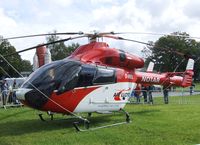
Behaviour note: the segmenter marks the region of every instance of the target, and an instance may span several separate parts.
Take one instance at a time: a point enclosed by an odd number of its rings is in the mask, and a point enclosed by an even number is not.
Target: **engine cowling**
[[[132,70],[138,68],[142,68],[144,65],[144,61],[143,59],[139,57],[117,49],[113,48],[109,48],[108,44],[103,42],[91,42],[91,43],[84,45],[78,48],[70,57],[74,58],[87,63],[92,63],[114,67],[119,67]]]

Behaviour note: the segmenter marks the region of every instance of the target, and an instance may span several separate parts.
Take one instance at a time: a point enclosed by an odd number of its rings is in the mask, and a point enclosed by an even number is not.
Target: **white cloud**
[[[73,2],[73,0],[47,0],[46,2],[48,3],[55,4],[62,7],[66,7],[70,6]]]
[[[1,7],[0,10],[0,32],[4,34],[7,33],[11,33],[10,27],[11,28],[16,28],[17,27],[17,23],[11,18],[5,15],[5,13],[3,9]]]
[[[151,17],[148,13],[147,11],[142,11],[139,9],[135,7],[135,5],[134,1],[130,1],[121,5],[108,7],[101,7],[94,10],[92,14],[93,14],[94,21],[92,21],[91,25],[103,29],[108,30],[127,31],[136,31],[134,30],[140,31],[149,26],[149,23],[145,23],[146,21],[150,21]]]
[[[194,0],[192,1],[188,1],[184,7],[184,11],[183,9],[184,14],[190,18],[192,18],[200,20],[200,10],[199,5],[200,7],[200,1],[198,0]]]
[[[199,36],[200,32],[199,26],[200,24],[200,19],[199,15],[200,11],[198,7],[200,4],[199,0],[188,1],[190,0],[141,0],[97,0],[84,1],[72,0],[38,0],[32,1],[20,0],[16,0],[13,2],[5,0],[0,0],[0,35],[6,37],[20,35],[43,33],[47,33],[57,29],[58,32],[77,31],[82,31],[89,32],[93,30],[104,31],[111,31],[120,32],[118,31],[145,32],[170,33],[176,31],[187,31],[190,35]],[[143,45],[123,41],[119,41],[108,39],[104,39],[109,43],[111,47],[122,48],[134,53],[141,53],[139,52],[143,47]],[[45,41],[45,38],[41,38],[32,38],[20,40],[14,40],[10,42],[19,50]],[[124,37],[147,42],[147,41],[151,40],[155,41],[159,36],[141,35],[124,35]],[[22,54],[23,58],[31,58],[32,53],[27,52],[27,53]],[[78,40],[75,42],[83,42],[82,40]]]
[[[156,17],[160,17],[163,13],[168,8],[170,4],[170,0],[163,0],[165,1],[161,0],[141,0],[143,1],[139,0],[136,0],[136,7],[142,11],[148,11],[151,16]]]

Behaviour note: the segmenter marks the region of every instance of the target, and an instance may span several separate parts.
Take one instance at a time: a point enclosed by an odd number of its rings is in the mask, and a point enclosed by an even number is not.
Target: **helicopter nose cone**
[[[21,100],[25,100],[25,94],[33,89],[21,88],[20,88],[16,90],[16,95],[17,99]]]

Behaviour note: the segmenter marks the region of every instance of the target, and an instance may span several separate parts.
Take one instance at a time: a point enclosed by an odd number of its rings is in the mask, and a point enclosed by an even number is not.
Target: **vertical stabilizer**
[[[154,63],[152,62],[150,62],[147,69],[147,72],[153,72],[154,67]]]
[[[182,83],[182,87],[188,87],[192,85],[193,78],[194,72],[193,73],[194,65],[194,60],[193,59],[189,59],[187,65],[185,73],[183,79]]]
[[[187,65],[186,70],[193,70],[194,66],[194,60],[193,59],[189,59]]]
[[[34,57],[33,58],[33,71],[34,71],[39,67],[38,58],[37,54],[35,53]]]
[[[53,61],[51,59],[51,54],[48,48],[46,48],[45,57],[44,62],[45,60],[45,64],[47,64]]]

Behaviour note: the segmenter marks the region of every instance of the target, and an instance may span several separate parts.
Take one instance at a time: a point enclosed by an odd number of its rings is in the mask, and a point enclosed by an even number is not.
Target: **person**
[[[151,84],[149,87],[148,85],[147,91],[149,102],[147,103],[153,104],[153,95],[152,97],[153,86]]]
[[[137,84],[136,88],[134,90],[134,97],[136,97],[136,103],[140,103],[140,96],[142,87],[141,84]]]
[[[147,87],[146,87],[142,85],[142,94],[144,99],[144,103],[147,103]]]
[[[136,98],[136,103],[140,103],[140,94],[136,91],[134,91],[134,95]]]
[[[193,88],[194,90],[195,84],[191,83],[193,84],[190,86],[190,95],[192,95],[194,91]]]
[[[2,84],[1,87],[2,96],[3,106],[5,107],[7,99],[8,87],[7,81],[4,79]]]
[[[167,104],[169,103],[168,97],[169,95],[168,94],[169,90],[169,86],[163,86],[163,91],[164,99],[164,103]]]
[[[174,93],[176,91],[176,87],[174,86],[172,88]]]
[[[19,104],[19,102],[16,97],[16,93],[15,89],[17,89],[17,85],[16,80],[14,80],[12,88],[12,100],[14,104]]]
[[[192,95],[193,91],[193,86],[191,84],[190,89],[190,95]]]

